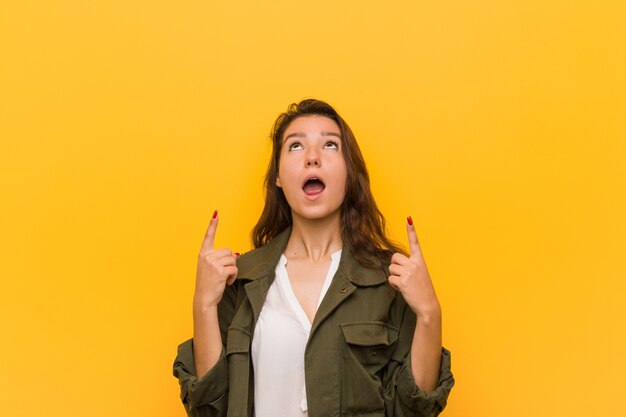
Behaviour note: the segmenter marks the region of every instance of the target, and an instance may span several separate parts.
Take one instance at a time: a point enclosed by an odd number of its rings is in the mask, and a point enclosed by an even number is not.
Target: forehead
[[[316,136],[330,133],[340,137],[341,135],[340,128],[334,120],[328,117],[319,115],[308,115],[306,116],[300,116],[293,120],[286,129],[283,135],[283,141],[291,135],[305,136],[314,135]]]

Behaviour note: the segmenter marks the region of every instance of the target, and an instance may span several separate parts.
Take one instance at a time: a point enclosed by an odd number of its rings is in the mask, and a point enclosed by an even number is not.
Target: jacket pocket
[[[349,352],[371,375],[378,373],[390,360],[393,349],[398,338],[398,329],[383,322],[360,322],[356,323],[349,323],[341,325],[342,330]]]
[[[385,390],[382,384],[382,376],[391,359],[398,337],[398,329],[383,322],[377,321],[357,322],[341,324],[341,329],[345,343],[342,343],[341,364],[342,368],[342,401],[341,408],[343,413],[349,414],[384,411],[384,401],[383,394]]]

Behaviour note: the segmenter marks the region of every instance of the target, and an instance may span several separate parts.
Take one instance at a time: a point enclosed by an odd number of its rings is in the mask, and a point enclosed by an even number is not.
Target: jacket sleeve
[[[411,370],[411,346],[416,322],[414,313],[405,305],[396,352],[386,375],[386,393],[387,414],[399,417],[411,416],[426,417],[436,417],[442,412],[446,405],[449,394],[455,382],[451,369],[451,354],[446,348],[442,347],[440,370],[437,387],[431,392],[425,392],[418,387]]]
[[[193,339],[190,339],[179,345],[178,352],[174,362],[173,374],[179,380],[180,388],[180,397],[189,417],[211,417],[226,416],[228,391],[228,365],[223,348],[217,363],[201,378],[197,378],[193,350]]]
[[[231,286],[227,286],[218,308],[218,314],[222,344],[222,349],[218,361],[201,379],[196,376],[195,361],[193,351],[193,339],[189,339],[178,346],[178,352],[173,365],[173,375],[179,380],[180,388],[180,397],[189,417],[222,417],[227,415],[229,371],[228,361],[226,355],[227,330],[236,309],[238,291],[241,283],[237,281]]]
[[[397,390],[396,402],[397,416],[409,416],[432,417],[438,416],[443,410],[447,403],[447,399],[455,381],[451,372],[450,361],[450,353],[446,348],[442,348],[442,352],[439,378],[437,386],[435,390],[427,393],[421,390],[416,384],[411,371],[410,354],[407,357],[406,361],[399,369],[395,378],[395,383]]]

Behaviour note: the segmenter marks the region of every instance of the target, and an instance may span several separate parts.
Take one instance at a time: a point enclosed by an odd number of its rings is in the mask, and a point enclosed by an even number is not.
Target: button
[[[370,353],[370,355],[374,357],[377,356],[377,351],[375,350],[371,350]]]
[[[349,290],[346,288],[341,288],[340,291],[340,293],[345,293]]]

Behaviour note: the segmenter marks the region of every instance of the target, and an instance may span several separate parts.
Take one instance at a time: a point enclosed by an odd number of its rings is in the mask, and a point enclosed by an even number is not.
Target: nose
[[[306,162],[306,166],[309,167],[319,167],[321,164],[321,162],[317,153],[317,152],[312,151],[307,154]]]

